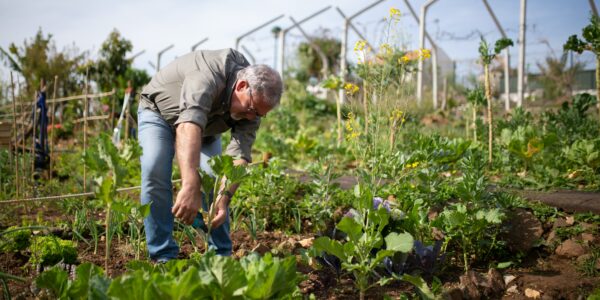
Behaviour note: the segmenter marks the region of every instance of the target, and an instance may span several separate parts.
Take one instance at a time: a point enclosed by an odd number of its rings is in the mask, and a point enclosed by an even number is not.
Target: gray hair
[[[258,64],[249,66],[239,71],[237,77],[238,80],[246,80],[248,83],[251,90],[261,95],[265,104],[272,108],[278,106],[282,94],[283,86],[281,77],[277,71],[266,65],[262,64]]]

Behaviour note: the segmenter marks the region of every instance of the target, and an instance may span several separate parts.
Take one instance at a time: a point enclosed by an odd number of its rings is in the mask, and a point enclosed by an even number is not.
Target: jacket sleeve
[[[252,161],[251,150],[256,137],[256,133],[260,125],[260,118],[258,117],[251,121],[244,119],[236,122],[235,126],[231,129],[231,139],[229,144],[226,149],[225,154],[235,157],[240,157],[244,159],[250,163]]]
[[[213,72],[209,71],[203,72],[197,70],[186,75],[182,85],[179,103],[179,116],[175,123],[176,127],[179,123],[191,122],[201,127],[204,132],[208,121],[208,116],[211,110],[212,104],[224,88],[224,78],[218,78],[219,76]]]

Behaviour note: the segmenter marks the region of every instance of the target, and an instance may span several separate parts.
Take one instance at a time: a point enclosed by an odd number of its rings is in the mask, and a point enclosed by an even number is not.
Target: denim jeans
[[[157,113],[151,110],[143,109],[138,112],[139,134],[138,139],[143,152],[141,158],[141,203],[146,204],[152,201],[150,213],[144,220],[148,252],[151,259],[161,261],[177,258],[179,248],[173,237],[174,217],[171,211],[173,204],[173,196],[171,179],[172,175],[172,166],[175,149],[175,133],[166,121]],[[218,255],[231,255],[232,244],[229,234],[229,214],[225,223],[217,228],[213,229],[209,238],[209,247],[215,249]],[[210,144],[202,145],[200,159],[200,168],[206,172],[212,174],[208,162],[210,157],[221,154],[222,149],[220,135]],[[202,203],[205,211],[208,207],[208,202],[213,201],[202,194]],[[199,227],[203,225],[201,214],[199,213],[194,223]]]

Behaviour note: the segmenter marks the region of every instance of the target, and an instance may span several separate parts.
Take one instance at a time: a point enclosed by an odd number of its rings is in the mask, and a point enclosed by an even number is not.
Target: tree
[[[66,48],[63,51],[59,52],[56,47],[51,34],[44,35],[40,27],[34,37],[27,41],[20,47],[13,43],[9,45],[8,52],[0,48],[1,57],[5,60],[12,70],[21,74],[25,80],[26,84],[25,91],[27,97],[31,98],[39,86],[42,79],[49,81],[58,75],[58,88],[57,95],[64,95],[72,93],[80,89],[81,75],[76,71],[84,59],[86,55],[85,53],[80,53],[76,47]]]
[[[102,44],[99,53],[99,58],[90,68],[90,73],[94,81],[96,81],[101,90],[105,91],[118,87],[125,88],[121,85],[127,73],[131,68],[131,61],[126,58],[127,53],[132,51],[133,47],[132,43],[128,40],[121,36],[118,30],[114,29]],[[124,83],[126,84],[126,79]]]
[[[297,78],[302,81],[306,81],[311,77],[321,78],[321,71],[323,67],[322,61],[317,52],[311,46],[309,42],[301,42],[298,47],[298,55],[300,64],[299,66]],[[341,48],[341,42],[337,39],[328,36],[326,31],[322,31],[315,36],[312,41],[314,43],[323,51],[327,59],[331,72],[337,73],[335,70],[339,68],[339,59]]]
[[[541,73],[540,81],[543,87],[544,93],[544,97],[547,99],[555,99],[559,98],[563,99],[568,98],[572,95],[576,74],[584,68],[584,64],[580,62],[575,62],[572,66],[567,66],[567,58],[568,52],[565,51],[559,59],[553,56],[547,56],[545,60],[545,65],[537,62],[537,65]]]
[[[128,82],[131,82],[132,87],[137,88],[142,86],[150,80],[150,76],[143,70],[136,69],[132,67],[132,60],[127,58],[127,54],[133,49],[133,45],[130,41],[123,37],[117,29],[113,30],[102,44],[98,54],[98,59],[89,66],[91,77],[98,85],[102,91],[108,91],[116,88],[116,96],[119,100],[123,98],[125,90],[128,86]]]

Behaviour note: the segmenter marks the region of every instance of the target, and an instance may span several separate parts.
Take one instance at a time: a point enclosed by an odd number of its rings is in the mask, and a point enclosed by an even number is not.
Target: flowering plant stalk
[[[503,38],[496,41],[493,53],[488,44],[482,35],[480,43],[479,50],[481,60],[484,67],[484,75],[485,95],[488,105],[487,104],[488,136],[488,162],[491,167],[492,163],[493,127],[492,100],[489,66],[494,58],[504,49],[513,45],[512,39]]]

